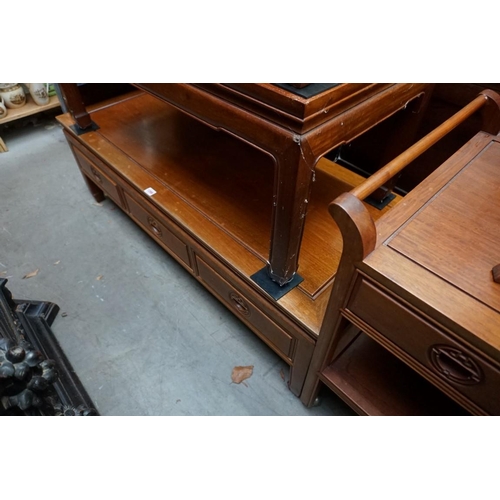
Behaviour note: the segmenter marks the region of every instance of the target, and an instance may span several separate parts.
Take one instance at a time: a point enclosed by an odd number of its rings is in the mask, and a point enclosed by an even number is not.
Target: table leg
[[[60,83],[59,87],[63,97],[65,104],[76,123],[73,129],[78,135],[90,131],[98,129],[98,127],[91,119],[79,90],[77,84],[73,83]]]
[[[288,384],[290,391],[298,397],[300,397],[303,386],[314,350],[314,343],[310,340],[302,338],[297,339],[296,351],[293,365],[290,369],[290,376]]]
[[[317,160],[310,153],[301,136],[295,135],[289,137],[289,143],[281,155],[275,155],[276,162],[275,189],[273,208],[273,224],[269,262],[267,267],[268,273],[272,280],[282,286],[286,284],[292,280],[297,271],[300,246],[310,193],[314,167]]]

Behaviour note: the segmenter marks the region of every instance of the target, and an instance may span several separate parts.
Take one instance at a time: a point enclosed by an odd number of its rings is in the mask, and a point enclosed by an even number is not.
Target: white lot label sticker
[[[156,191],[152,188],[150,187],[144,190],[144,192],[150,196],[154,195],[155,193],[156,195]]]

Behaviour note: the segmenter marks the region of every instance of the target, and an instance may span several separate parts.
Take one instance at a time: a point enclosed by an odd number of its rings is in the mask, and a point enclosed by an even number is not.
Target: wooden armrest
[[[423,138],[371,176],[361,184],[349,192],[360,200],[364,199],[382,186],[395,175],[428,149],[487,103],[494,104],[500,110],[500,96],[491,90],[488,90],[481,93],[470,103]]]

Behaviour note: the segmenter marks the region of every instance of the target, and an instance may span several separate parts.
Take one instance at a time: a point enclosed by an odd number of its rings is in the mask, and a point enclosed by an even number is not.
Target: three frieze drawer
[[[210,267],[210,266],[196,254],[196,260],[198,269],[199,277],[212,292],[217,297],[263,340],[274,350],[289,361],[292,355],[292,350],[294,343],[294,339],[273,321],[260,311],[258,307],[251,302],[248,298],[248,294],[244,295],[230,284]]]
[[[500,371],[480,355],[425,319],[401,300],[393,297],[365,279],[359,277],[346,307],[346,315],[363,330],[377,337],[386,338],[425,368],[423,372],[447,388],[446,392],[458,399],[463,400],[463,396],[472,403],[472,411],[476,405],[483,412],[495,415],[500,414]]]
[[[81,170],[116,203],[123,209],[123,204],[117,184],[103,171],[106,167],[103,165],[98,165],[98,160],[96,159],[91,160],[85,155],[79,151],[76,147],[71,147],[76,160]]]

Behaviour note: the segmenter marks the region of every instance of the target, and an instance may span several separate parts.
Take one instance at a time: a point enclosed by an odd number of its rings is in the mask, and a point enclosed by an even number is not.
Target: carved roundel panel
[[[445,345],[433,345],[429,351],[430,359],[433,366],[438,373],[447,379],[453,382],[466,385],[473,385],[482,381],[483,377],[483,373],[481,369],[474,359],[457,348]]]

